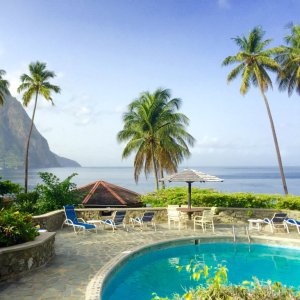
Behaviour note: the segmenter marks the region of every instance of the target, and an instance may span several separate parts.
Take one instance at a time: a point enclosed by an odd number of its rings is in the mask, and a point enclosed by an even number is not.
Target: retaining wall
[[[26,273],[34,270],[46,264],[53,257],[55,253],[54,246],[55,236],[55,232],[46,232],[42,233],[32,241],[21,244],[8,247],[0,247],[0,282],[8,279],[17,277]]]
[[[234,208],[233,208],[212,207],[204,209],[212,209],[215,214],[215,223],[230,224],[244,224],[248,223],[248,219],[258,219],[271,218],[275,212],[279,212],[278,210],[272,209]],[[77,216],[86,220],[108,218],[111,213],[117,210],[126,210],[127,212],[126,216],[127,220],[131,217],[141,216],[146,211],[156,211],[156,223],[163,223],[167,222],[167,208],[157,208],[145,207],[143,208],[100,208],[82,208],[76,209]],[[59,230],[65,218],[63,210],[59,210],[42,215],[33,217],[34,222],[49,231]],[[300,211],[295,211],[281,210],[282,212],[286,212],[290,218],[300,219]]]

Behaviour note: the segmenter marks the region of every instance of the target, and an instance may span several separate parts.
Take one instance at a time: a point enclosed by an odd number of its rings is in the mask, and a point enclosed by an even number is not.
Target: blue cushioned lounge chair
[[[100,220],[104,227],[107,225],[113,228],[113,233],[117,227],[122,227],[126,230],[128,231],[127,227],[126,226],[125,221],[126,211],[116,211],[112,214],[112,218],[104,220]]]
[[[155,214],[155,212],[151,212],[147,211],[149,212],[145,212],[142,217],[140,217],[130,218],[130,222],[134,228],[135,225],[137,225],[141,226],[141,231],[142,229],[142,228],[147,226],[147,224],[150,224],[155,230],[156,232],[156,226],[154,218]]]
[[[86,223],[82,218],[77,218],[76,213],[74,207],[74,205],[65,205],[64,208],[66,219],[62,225],[62,227],[65,225],[73,226],[74,231],[76,234],[80,232],[80,231],[84,232],[87,230],[95,230],[97,234],[97,227],[93,224]]]
[[[275,229],[282,228],[286,229],[288,233],[289,231],[286,222],[284,222],[287,218],[287,214],[285,213],[275,213],[271,219],[265,218],[264,221],[267,224],[269,224],[272,234],[273,233]]]
[[[284,222],[288,225],[292,226],[296,226],[298,232],[300,235],[300,221],[298,221],[294,219],[288,218],[290,219],[286,219]],[[287,225],[288,233],[289,231],[288,227]]]

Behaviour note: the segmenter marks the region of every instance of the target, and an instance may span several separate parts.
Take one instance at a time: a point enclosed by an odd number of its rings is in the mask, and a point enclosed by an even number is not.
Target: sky
[[[21,102],[21,96],[16,90],[20,82],[20,75],[28,72],[28,64],[38,60],[47,63],[47,69],[55,71],[57,77],[52,81],[61,87],[62,93],[53,95],[54,107],[39,97],[35,123],[38,130],[48,141],[53,152],[77,161],[83,166],[131,166],[133,158],[122,160],[123,144],[117,144],[116,135],[122,128],[122,116],[128,104],[144,91],[153,91],[159,87],[170,89],[173,97],[182,98],[181,111],[191,120],[188,130],[197,141],[191,152],[191,157],[183,162],[183,166],[272,166],[277,164],[272,136],[266,109],[259,91],[254,86],[244,97],[239,92],[240,78],[227,85],[226,77],[233,67],[221,67],[224,58],[239,51],[231,38],[246,34],[258,24],[266,31],[265,38],[273,38],[272,47],[285,43],[282,38],[290,32],[286,27],[289,22],[299,23],[300,0],[99,0],[9,0],[0,0],[2,13],[0,20],[0,69],[6,70],[11,92]],[[295,94],[291,97],[278,90],[275,78],[272,74],[274,88],[266,93],[274,119],[284,166],[300,165],[300,117],[300,96]],[[26,110],[31,117],[32,104]]]

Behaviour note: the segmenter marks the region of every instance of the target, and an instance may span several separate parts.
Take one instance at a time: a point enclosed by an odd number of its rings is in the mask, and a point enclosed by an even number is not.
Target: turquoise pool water
[[[228,270],[229,283],[238,284],[245,280],[251,280],[254,275],[261,280],[266,280],[279,281],[289,286],[300,287],[300,276],[297,275],[300,269],[300,250],[254,244],[249,244],[211,243],[213,244],[206,244],[179,246],[171,248],[161,249],[146,253],[141,256],[132,259],[119,270],[111,277],[104,290],[102,296],[101,300],[117,300],[124,299],[129,300],[133,299],[146,300],[151,299],[152,293],[155,292],[160,296],[170,296],[175,292],[183,293],[185,287],[197,286],[197,282],[191,281],[189,273],[177,271],[176,265],[187,265],[191,259],[203,262],[209,266],[216,266],[220,263],[227,266]]]

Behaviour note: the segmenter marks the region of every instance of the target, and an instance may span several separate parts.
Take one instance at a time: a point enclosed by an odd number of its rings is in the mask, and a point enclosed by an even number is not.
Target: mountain
[[[0,168],[18,168],[24,166],[25,146],[28,136],[31,120],[27,114],[21,103],[11,96],[8,95],[3,106],[0,106]],[[29,167],[32,168],[69,167],[81,167],[77,162],[57,155],[51,152],[47,141],[38,131],[34,125],[30,142],[29,159]]]

